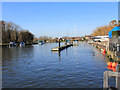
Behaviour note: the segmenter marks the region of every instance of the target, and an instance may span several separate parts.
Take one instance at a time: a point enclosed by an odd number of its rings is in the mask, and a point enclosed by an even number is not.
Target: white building
[[[103,35],[105,36],[95,36],[91,38],[95,40],[93,41],[99,41],[104,42],[109,41],[109,36],[107,35]]]

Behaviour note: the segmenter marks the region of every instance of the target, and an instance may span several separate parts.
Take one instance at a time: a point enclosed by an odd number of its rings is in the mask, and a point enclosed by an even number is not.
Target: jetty
[[[73,44],[71,43],[68,44],[67,39],[65,45],[60,46],[62,45],[60,45],[61,38],[59,38],[59,46],[58,47],[54,47],[53,46],[52,51],[60,51],[71,46],[73,46]]]
[[[67,44],[69,45],[65,45],[58,47],[56,47],[52,48],[52,51],[60,51],[71,46],[73,46],[73,44]]]

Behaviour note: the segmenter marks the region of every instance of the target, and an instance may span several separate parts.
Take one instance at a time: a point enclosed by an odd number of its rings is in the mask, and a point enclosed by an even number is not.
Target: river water
[[[11,48],[5,47],[2,48],[2,53],[3,69],[2,73],[3,77],[3,88],[51,88],[98,88],[102,88],[103,86],[103,72],[107,70],[106,57],[106,55],[102,54],[99,50],[93,46],[86,43],[80,43],[79,46],[72,46],[60,52],[52,52],[50,48],[55,47],[59,45],[56,43],[46,43],[48,44],[40,45],[31,45],[23,47],[15,47]]]

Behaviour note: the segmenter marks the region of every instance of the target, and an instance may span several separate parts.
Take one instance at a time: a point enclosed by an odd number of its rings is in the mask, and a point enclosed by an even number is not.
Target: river
[[[3,69],[2,73],[3,77],[3,88],[51,88],[61,88],[59,87],[66,88],[94,88],[94,87],[98,88],[102,88],[103,86],[103,72],[107,70],[107,66],[106,61],[107,63],[106,55],[101,53],[99,49],[98,49],[93,46],[86,43],[80,43],[79,46],[72,46],[60,52],[52,52],[50,48],[55,47],[59,45],[56,43],[47,43],[43,45],[31,45],[23,47],[15,47],[11,48],[5,47],[2,48],[2,57]]]

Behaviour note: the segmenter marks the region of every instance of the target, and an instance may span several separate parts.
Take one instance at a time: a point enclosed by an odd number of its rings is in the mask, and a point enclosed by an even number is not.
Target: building
[[[115,27],[108,33],[109,37],[109,50],[112,51],[118,51],[119,53],[120,49],[120,26],[116,26],[118,27]]]
[[[92,39],[96,42],[108,42],[109,40],[109,36],[107,35],[103,35],[105,36],[95,36],[90,38]]]
[[[76,40],[79,41],[83,38],[79,37],[62,37],[63,40],[67,40],[74,41]]]
[[[94,36],[89,35],[86,35],[83,37],[87,40],[88,40],[92,39],[90,38]]]

